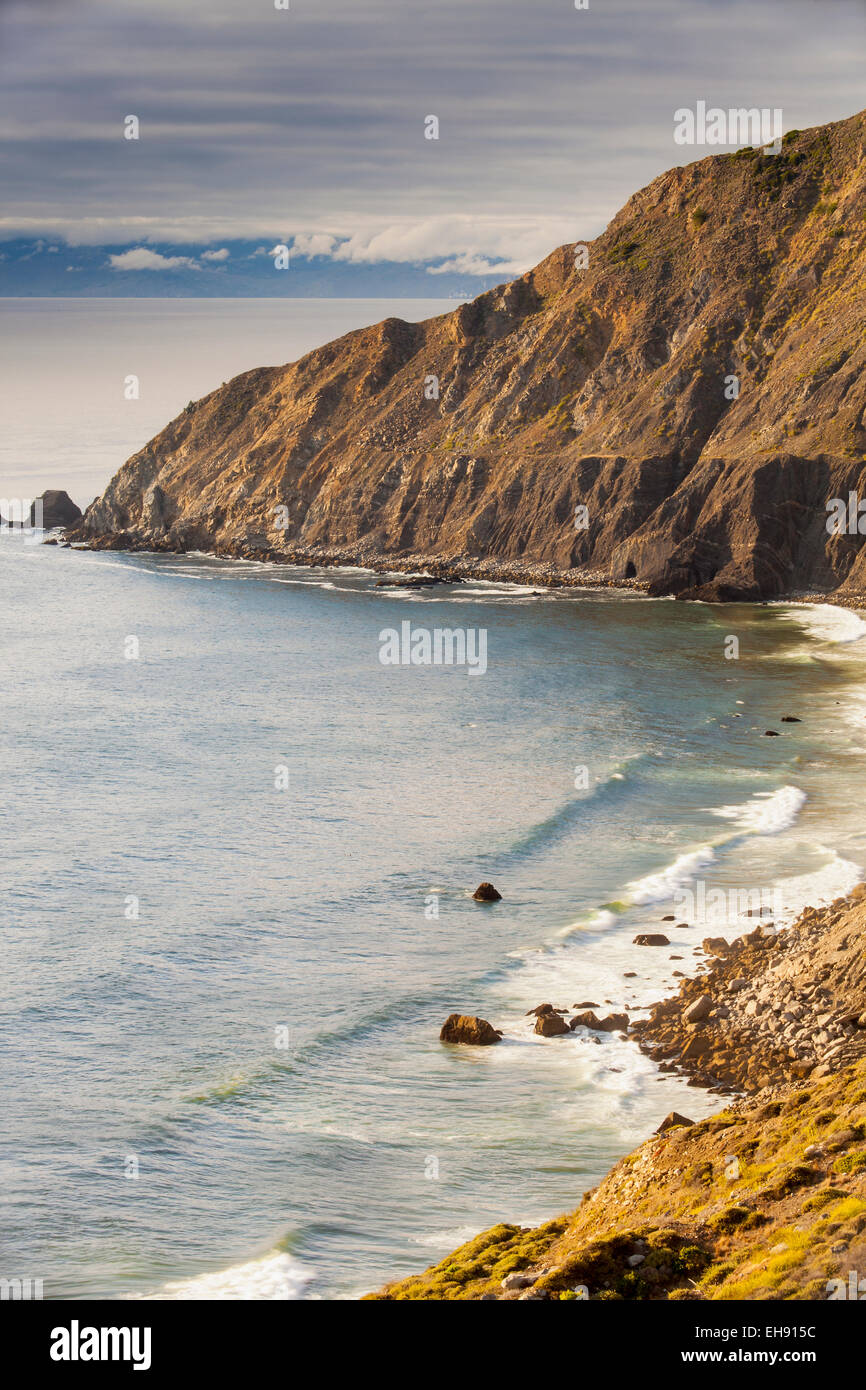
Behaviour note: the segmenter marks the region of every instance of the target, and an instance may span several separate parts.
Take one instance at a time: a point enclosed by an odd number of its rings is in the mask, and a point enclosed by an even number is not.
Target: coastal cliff
[[[427,1271],[367,1296],[375,1300],[581,1299],[798,1300],[862,1297],[866,1282],[850,1290],[850,1272],[866,1269],[866,889],[823,910],[808,909],[788,932],[757,931],[726,946],[708,973],[683,983],[679,995],[658,1005],[632,1031],[644,1049],[701,1085],[736,1090],[738,1098],[719,1113],[694,1125],[687,1116],[671,1115],[649,1139],[620,1161],[575,1211],[532,1229],[503,1224],[484,1232]]]
[[[191,550],[300,563],[341,563],[565,583],[633,584],[658,594],[741,601],[808,591],[854,602],[866,592],[866,556],[856,524],[829,535],[828,503],[866,495],[866,196],[866,113],[845,121],[787,135],[777,156],[750,148],[670,170],[632,197],[599,238],[585,247],[561,246],[533,271],[442,316],[417,325],[393,318],[330,343],[293,364],[248,371],[189,407],[123,466],[71,536],[97,547]]]

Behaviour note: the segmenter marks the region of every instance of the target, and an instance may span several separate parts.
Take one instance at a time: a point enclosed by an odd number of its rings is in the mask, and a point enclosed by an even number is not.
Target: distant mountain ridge
[[[391,319],[328,344],[291,365],[252,369],[190,406],[123,466],[74,534],[99,546],[187,550],[276,559],[429,566],[442,573],[527,574],[549,580],[636,583],[652,592],[721,600],[751,600],[796,592],[866,594],[866,556],[859,533],[829,534],[828,504],[866,492],[866,112],[844,121],[787,135],[778,156],[747,149],[671,169],[633,196],[589,250],[586,270],[572,247],[561,247],[528,274],[421,325]]]

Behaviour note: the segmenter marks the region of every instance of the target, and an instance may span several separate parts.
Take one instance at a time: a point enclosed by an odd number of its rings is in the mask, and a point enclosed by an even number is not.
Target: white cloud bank
[[[192,258],[183,256],[167,257],[146,247],[137,247],[122,253],[109,255],[109,262],[113,270],[120,271],[199,269],[198,265]]]

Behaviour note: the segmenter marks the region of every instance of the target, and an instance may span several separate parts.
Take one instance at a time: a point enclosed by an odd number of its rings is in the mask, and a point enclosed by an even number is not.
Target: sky
[[[631,194],[667,168],[714,152],[674,143],[674,112],[696,104],[782,108],[785,130],[843,118],[866,106],[866,0],[591,0],[583,10],[572,0],[287,0],[173,0],[0,0],[0,295],[232,296],[472,295],[531,267],[558,245],[596,236]],[[289,269],[277,271],[274,247],[289,247]],[[125,138],[131,115],[138,119],[138,139]],[[439,139],[425,138],[435,115]]]

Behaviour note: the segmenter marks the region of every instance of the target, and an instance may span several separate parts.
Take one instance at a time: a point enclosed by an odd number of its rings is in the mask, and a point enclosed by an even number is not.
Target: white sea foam
[[[578,932],[592,932],[603,931],[615,924],[616,916],[611,910],[601,909],[595,912],[590,919],[582,918],[560,929],[557,933],[557,937],[564,938]]]
[[[866,621],[857,613],[851,610],[828,604],[786,606],[786,611],[790,617],[814,637],[823,642],[834,645],[857,642],[866,637]]]
[[[710,808],[710,812],[715,816],[735,822],[738,828],[752,834],[768,835],[777,833],[792,826],[796,821],[807,798],[806,793],[794,786],[787,785],[772,793],[766,792],[757,793],[746,803]]]
[[[161,1299],[190,1300],[273,1300],[292,1301],[300,1299],[312,1276],[296,1259],[282,1252],[272,1252],[264,1257],[223,1270],[200,1275],[190,1279],[166,1284],[161,1292],[150,1297]]]
[[[780,915],[781,925],[788,925],[808,906],[819,907],[830,903],[839,897],[847,896],[857,884],[863,880],[863,867],[851,861],[844,859],[835,850],[824,850],[830,857],[827,863],[812,873],[783,880],[777,885],[782,908]]]
[[[695,850],[682,854],[671,864],[654,874],[648,875],[627,885],[630,902],[636,905],[667,901],[680,888],[693,879],[698,871],[715,860],[715,852],[711,846],[705,845]]]

